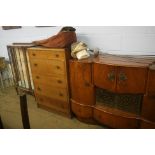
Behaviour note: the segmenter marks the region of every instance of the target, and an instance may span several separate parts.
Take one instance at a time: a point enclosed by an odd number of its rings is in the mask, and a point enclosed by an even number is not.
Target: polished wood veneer
[[[155,128],[155,72],[154,68],[155,63],[153,58],[139,58],[120,56],[115,56],[104,54],[105,55],[100,55],[96,58],[91,58],[83,60],[70,60],[70,73],[71,95],[71,107],[74,114],[81,120],[91,122],[88,120],[93,120],[101,124],[108,126],[112,128]],[[98,97],[101,97],[100,101],[106,101],[106,103],[98,103],[97,92],[98,89],[105,90],[111,95],[100,94]],[[119,98],[121,100],[119,103]]]
[[[60,49],[48,48],[38,47],[34,47],[32,48],[28,48],[28,52],[30,61],[30,64],[34,86],[34,92],[38,105],[38,107],[43,108],[47,110],[61,114],[66,116],[71,117],[70,105],[69,94],[68,72],[68,61],[70,57],[70,51],[67,49]]]

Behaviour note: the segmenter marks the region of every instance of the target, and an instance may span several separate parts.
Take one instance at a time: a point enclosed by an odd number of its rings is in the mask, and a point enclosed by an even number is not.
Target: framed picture
[[[2,29],[5,30],[15,29],[22,28],[22,26],[2,26]]]

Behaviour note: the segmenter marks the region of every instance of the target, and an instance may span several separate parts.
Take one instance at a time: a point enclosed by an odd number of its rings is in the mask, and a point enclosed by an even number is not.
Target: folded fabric
[[[76,54],[80,51],[85,50],[87,50],[87,45],[85,43],[81,42],[76,42],[72,44],[71,47],[71,55],[73,58],[77,58]]]
[[[91,55],[86,51],[88,50],[82,50],[78,52],[77,51],[76,55],[79,60],[84,59],[89,57]]]

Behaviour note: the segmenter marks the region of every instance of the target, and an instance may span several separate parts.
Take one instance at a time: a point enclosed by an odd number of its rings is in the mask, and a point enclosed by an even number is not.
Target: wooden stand
[[[1,116],[0,118],[0,129],[3,129],[3,125],[1,120]]]
[[[25,129],[30,129],[29,117],[28,113],[27,102],[27,98],[25,94],[24,95],[20,95],[20,105],[22,120],[24,130]]]

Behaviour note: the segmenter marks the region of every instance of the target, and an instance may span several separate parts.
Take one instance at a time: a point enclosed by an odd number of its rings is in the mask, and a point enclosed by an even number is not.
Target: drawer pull
[[[113,71],[109,73],[108,72],[107,78],[108,76],[108,80],[113,81],[115,80],[115,75]]]
[[[59,54],[54,55],[58,58],[59,56]]]
[[[36,79],[40,79],[40,77],[38,76],[36,76]]]
[[[60,85],[62,82],[61,80],[57,80],[57,81]]]
[[[60,66],[56,66],[57,69],[60,69]]]
[[[41,88],[39,87],[36,89],[39,91],[41,91]]]
[[[39,65],[35,63],[34,66],[37,67]]]
[[[126,81],[127,79],[127,75],[126,77],[125,73],[120,73],[119,76],[119,81],[121,82],[122,81]]]
[[[31,55],[36,56],[36,54],[34,53]]]
[[[64,95],[62,93],[58,93],[60,94],[58,95],[62,97]]]

